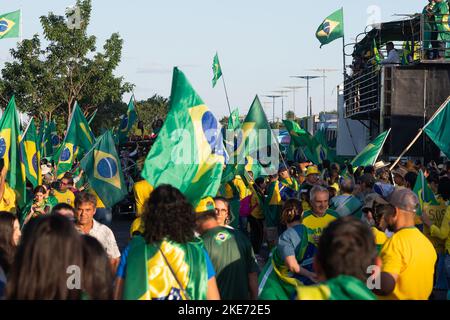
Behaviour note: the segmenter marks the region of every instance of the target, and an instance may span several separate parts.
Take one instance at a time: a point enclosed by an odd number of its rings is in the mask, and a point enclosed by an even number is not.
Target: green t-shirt
[[[223,300],[245,300],[249,298],[248,274],[254,272],[258,272],[259,268],[257,264],[251,244],[244,234],[239,231],[225,227],[220,226],[212,229],[205,233],[202,237],[205,247],[210,257],[216,273],[216,277],[220,295]]]

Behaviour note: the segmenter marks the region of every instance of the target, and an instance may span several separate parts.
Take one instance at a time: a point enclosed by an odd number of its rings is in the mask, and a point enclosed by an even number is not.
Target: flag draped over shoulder
[[[352,160],[351,164],[355,169],[360,166],[374,165],[378,157],[391,130],[390,129],[381,134],[374,140],[370,143]]]
[[[34,119],[31,119],[26,131],[22,140],[22,145],[24,153],[23,161],[25,166],[26,173],[26,177],[30,182],[34,188],[41,184],[42,180],[40,169],[40,156],[38,134],[37,136],[36,128],[34,123]]]
[[[121,144],[126,142],[128,140],[128,136],[130,131],[138,118],[138,117],[134,102],[134,97],[133,95],[130,99],[130,100],[128,105],[127,114],[122,117],[119,129],[119,141]]]
[[[77,154],[81,154],[90,150],[95,140],[95,138],[87,122],[87,121],[77,103],[75,103],[65,138],[58,151],[55,155],[55,159],[58,163],[57,176],[60,177],[66,172],[71,170],[72,166]]]
[[[222,72],[218,56],[218,54],[216,53],[213,60],[213,67],[212,65],[213,73],[213,77],[212,82],[213,88],[215,87],[217,82],[220,78],[222,76]]]
[[[99,138],[92,148],[81,161],[80,164],[83,169],[91,187],[95,191],[106,207],[110,208],[123,199],[128,194],[119,158],[117,154],[113,138],[111,132],[108,131]]]
[[[431,205],[439,205],[439,202],[437,201],[433,192],[429,186],[426,179],[423,174],[422,170],[420,170],[415,184],[413,190],[413,192],[418,196],[419,202],[419,206],[416,214],[421,217],[425,204]]]
[[[424,128],[424,131],[429,137],[449,159],[450,157],[450,100],[444,106],[440,108]]]
[[[4,165],[8,170],[6,180],[10,187],[18,193],[19,197],[17,202],[20,208],[24,206],[26,201],[26,195],[25,168],[21,160],[23,156],[23,151],[20,145],[21,135],[19,118],[17,114],[14,95],[10,100],[8,105],[2,117],[0,124],[0,159],[4,159]]]
[[[318,28],[316,32],[316,38],[321,42],[321,47],[339,38],[344,37],[344,20],[343,7],[326,18]]]
[[[16,11],[0,15],[0,39],[9,38],[18,38],[20,35],[20,26],[21,12],[22,11],[18,10]]]
[[[162,184],[169,184],[179,189],[188,199],[194,205],[207,196],[216,196],[221,180],[223,167],[226,156],[218,121],[195,91],[183,73],[175,67],[173,73],[172,88],[171,92],[169,113],[159,134],[145,161],[142,176],[151,185],[156,187]]]

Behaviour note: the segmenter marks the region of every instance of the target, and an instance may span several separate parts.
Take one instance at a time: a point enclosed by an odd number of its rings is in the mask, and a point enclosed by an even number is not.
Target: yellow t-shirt
[[[381,249],[387,240],[389,239],[385,233],[379,230],[375,227],[373,227],[371,228],[375,239],[375,243],[379,253],[381,250]]]
[[[445,243],[445,249],[448,255],[449,253],[450,255],[450,206],[448,206],[446,210],[445,216],[443,218],[439,228],[438,226],[433,224],[430,229],[431,236],[434,237],[444,240],[446,240]]]
[[[381,251],[382,267],[382,272],[385,272],[398,275],[398,277],[394,291],[390,295],[379,298],[393,300],[427,300],[432,292],[434,271],[437,258],[436,252],[431,242],[415,227],[401,229],[394,234],[384,245]]]
[[[5,185],[5,189],[4,194],[2,199],[0,199],[0,211],[4,211],[16,214],[16,195],[14,190],[6,183]]]
[[[321,237],[323,231],[328,225],[339,217],[337,213],[334,210],[328,209],[323,217],[318,217],[313,214],[311,210],[304,212],[303,217],[302,223],[307,229],[308,234],[308,238],[311,243],[316,243],[312,238],[313,235]]]
[[[133,190],[135,198],[136,204],[136,216],[139,217],[143,214],[145,207],[145,202],[150,198],[151,192],[155,189],[144,179],[134,184]]]
[[[251,199],[251,204],[250,204],[252,209],[251,214],[251,216],[257,219],[264,219],[264,214],[259,198],[257,194],[253,193],[252,192]]]
[[[74,201],[75,203],[75,196],[73,192],[69,190],[66,190],[64,193],[56,190],[54,190],[53,193],[55,197],[58,201],[58,203],[65,203],[70,205],[74,207],[75,206]]]

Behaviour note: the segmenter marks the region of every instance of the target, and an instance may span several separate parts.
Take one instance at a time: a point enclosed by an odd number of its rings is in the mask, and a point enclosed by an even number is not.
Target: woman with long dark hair
[[[76,230],[72,222],[64,217],[56,215],[44,215],[31,220],[24,228],[22,238],[17,250],[6,288],[6,298],[14,300],[74,300],[81,299],[81,277],[82,273],[81,266],[83,265],[81,236]]]
[[[8,276],[11,270],[11,266],[15,255],[17,245],[18,245],[21,234],[19,222],[17,218],[14,214],[7,212],[0,212],[0,299],[4,298],[4,291],[7,281]]]
[[[130,300],[142,299],[147,300],[193,300],[216,299],[220,298],[217,286],[214,269],[207,253],[203,246],[202,241],[195,237],[195,215],[193,207],[179,190],[169,185],[161,185],[153,191],[147,203],[142,217],[145,227],[143,236],[135,236],[122,254],[121,261],[118,268],[115,297]]]
[[[87,235],[82,235],[83,251],[83,274],[82,287],[85,298],[93,300],[112,300],[113,296],[113,287],[114,277],[110,262],[105,250],[98,240],[91,236]]]

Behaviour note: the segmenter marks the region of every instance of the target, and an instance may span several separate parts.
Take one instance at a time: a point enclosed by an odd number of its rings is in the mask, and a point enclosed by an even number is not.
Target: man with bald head
[[[384,244],[381,250],[382,267],[380,278],[380,287],[373,290],[381,298],[395,300],[427,300],[432,292],[435,263],[437,259],[437,254],[432,244],[415,226],[415,217],[419,202],[417,196],[410,190],[406,188],[396,188],[388,199],[390,203],[396,210],[384,215],[384,219],[388,229],[395,234]]]

